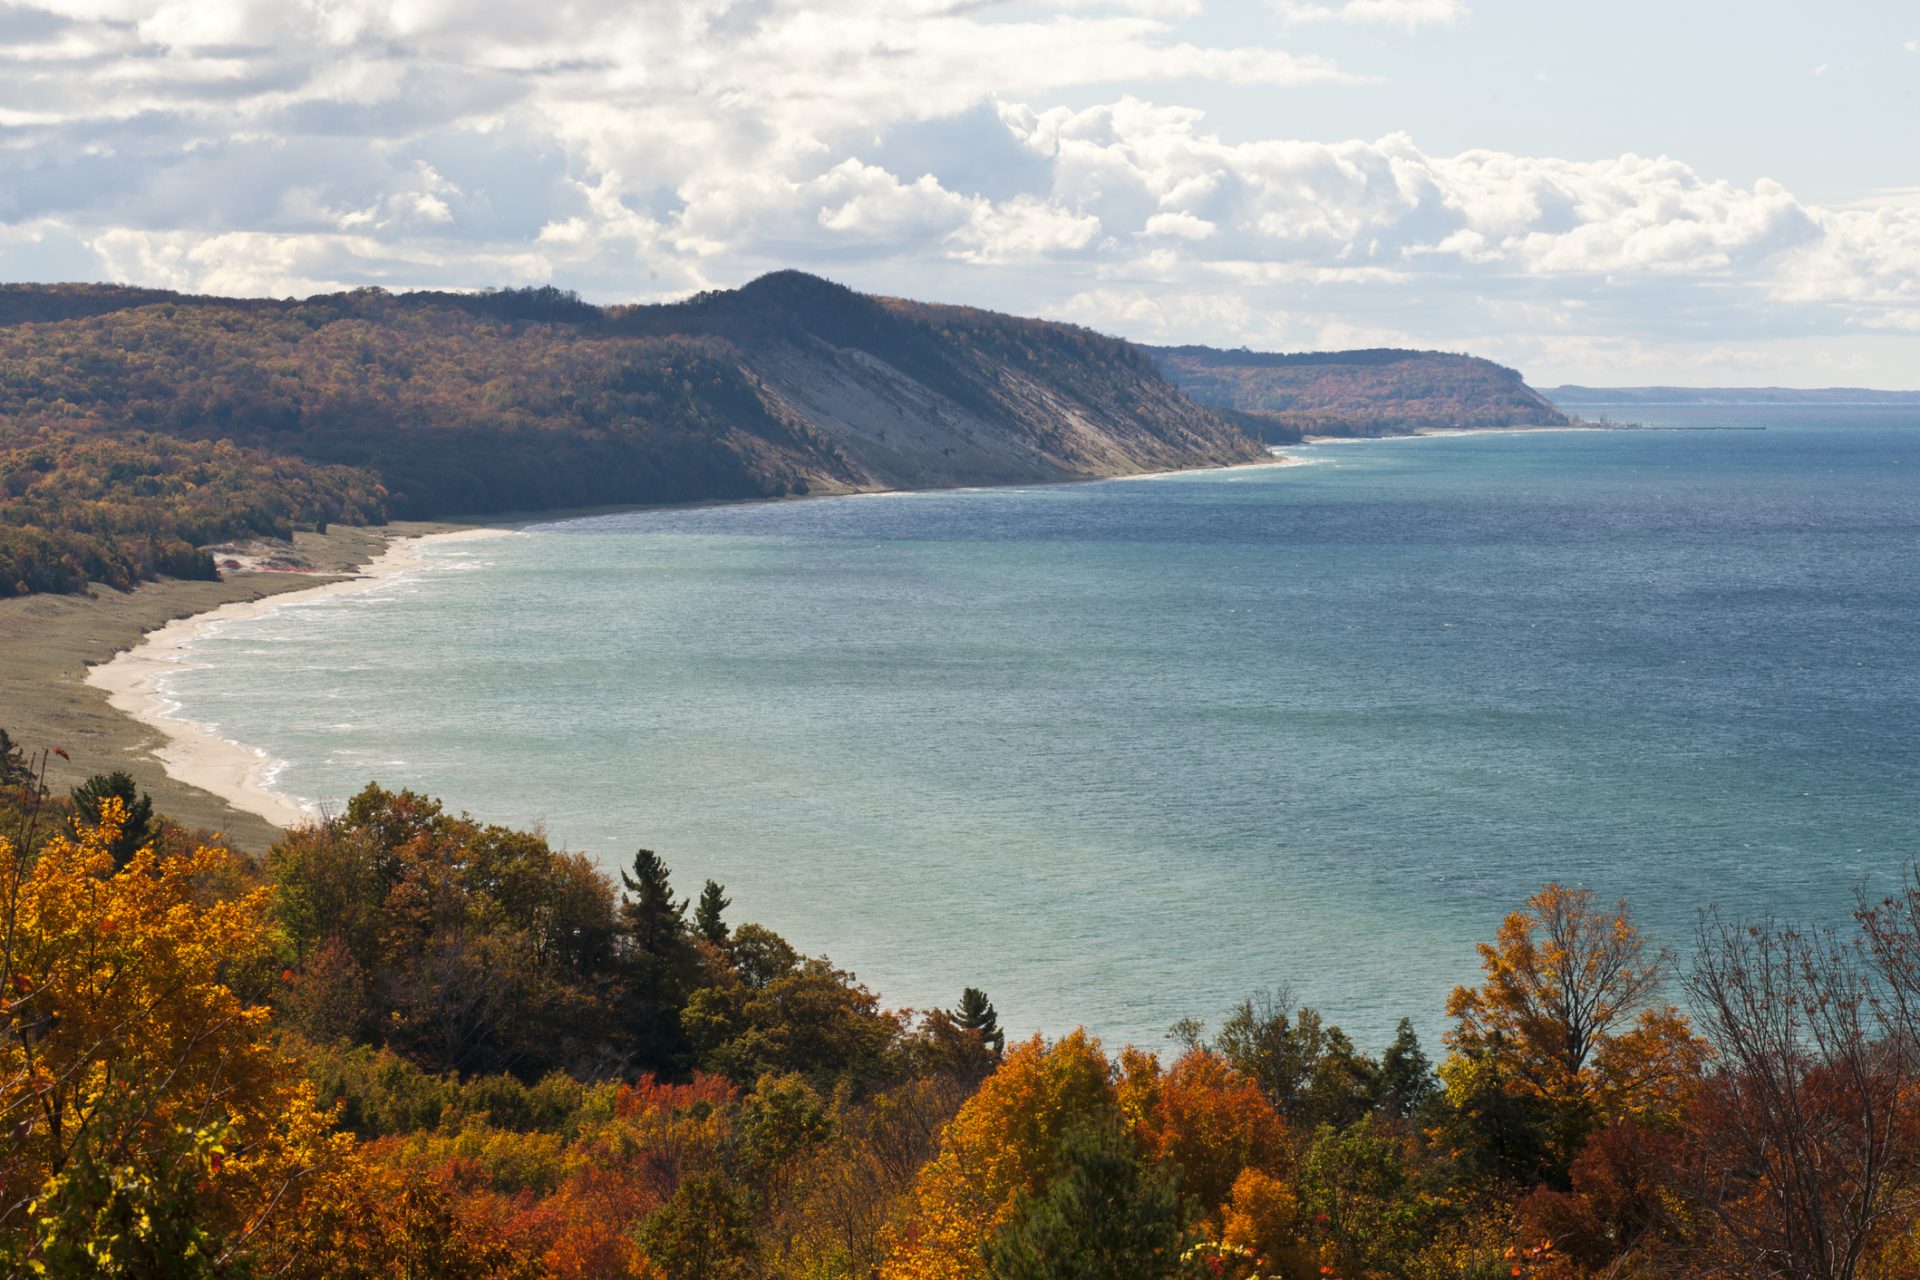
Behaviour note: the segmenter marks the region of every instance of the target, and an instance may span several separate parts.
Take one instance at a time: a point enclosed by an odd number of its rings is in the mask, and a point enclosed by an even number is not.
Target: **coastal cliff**
[[[776,272],[737,290],[704,293],[679,304],[599,308],[555,289],[392,295],[373,289],[297,300],[206,298],[105,285],[0,287],[0,595],[83,589],[90,580],[122,587],[153,576],[212,577],[207,543],[318,526],[466,513],[1080,479],[1258,461],[1265,450],[1224,415],[1188,399],[1133,345],[1073,326],[870,296],[797,272]]]

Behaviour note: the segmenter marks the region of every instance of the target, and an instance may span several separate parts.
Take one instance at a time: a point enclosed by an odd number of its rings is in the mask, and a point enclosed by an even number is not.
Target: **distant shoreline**
[[[184,718],[165,685],[170,675],[205,664],[194,661],[192,647],[222,623],[263,617],[293,603],[372,591],[426,564],[416,550],[425,543],[506,536],[506,528],[469,528],[395,538],[354,577],[258,599],[236,601],[168,622],[106,662],[88,668],[85,683],[105,693],[110,706],[131,719],[159,732],[166,743],[151,753],[169,776],[182,785],[215,795],[235,809],[285,829],[319,817],[318,812],[270,788],[280,764],[260,750],[220,737],[206,725]]]
[[[209,625],[276,609],[281,599],[372,590],[408,567],[408,548],[430,538],[493,536],[537,525],[616,514],[856,496],[863,491],[835,491],[781,497],[561,508],[296,534],[294,552],[314,565],[304,572],[245,571],[214,581],[160,579],[124,593],[100,586],[87,595],[34,595],[0,600],[0,724],[32,751],[58,746],[69,751],[72,760],[49,759],[48,785],[59,792],[96,773],[123,770],[155,798],[157,809],[189,827],[221,834],[244,848],[263,850],[287,828],[315,815],[269,787],[275,762],[252,747],[229,742],[178,715],[160,687]],[[1087,483],[1255,467],[1299,465],[1301,460],[1277,456],[1257,461],[1176,472],[1078,478],[1047,483]]]
[[[1301,443],[1305,445],[1359,443],[1430,438],[1558,433],[1640,429],[1623,424],[1584,423],[1575,425],[1445,428],[1417,429],[1409,432],[1359,436],[1304,436]]]

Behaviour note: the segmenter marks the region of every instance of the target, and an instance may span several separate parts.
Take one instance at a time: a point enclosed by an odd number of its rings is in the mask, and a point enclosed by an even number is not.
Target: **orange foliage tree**
[[[1001,1065],[945,1129],[939,1154],[924,1168],[916,1182],[905,1221],[880,1273],[884,1280],[968,1280],[985,1274],[981,1249],[1006,1221],[1019,1195],[1034,1196],[1045,1189],[1061,1139],[1079,1124],[1110,1122],[1117,1117],[1117,1100],[1107,1061],[1098,1041],[1079,1030],[1048,1047],[1038,1036],[1009,1051]]]
[[[1121,1093],[1130,1111],[1138,1110],[1133,1129],[1146,1157],[1171,1163],[1178,1171],[1180,1192],[1197,1217],[1216,1225],[1240,1174],[1250,1168],[1272,1173],[1280,1171],[1288,1155],[1286,1126],[1257,1084],[1210,1050],[1196,1047],[1163,1072],[1155,1058],[1131,1049],[1123,1052]]]

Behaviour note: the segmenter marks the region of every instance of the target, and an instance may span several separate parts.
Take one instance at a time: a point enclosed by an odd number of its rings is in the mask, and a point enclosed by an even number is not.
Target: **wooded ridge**
[[[798,272],[779,272],[732,291],[704,293],[679,304],[598,308],[554,288],[463,294],[360,291],[292,301],[205,298],[108,285],[0,287],[0,595],[80,589],[90,579],[123,587],[156,573],[212,575],[195,545],[252,534],[285,534],[293,525],[591,505],[773,497],[791,494],[1063,480],[1252,461],[1262,449],[1222,415],[1188,400],[1132,345],[1072,326],[865,295]]]
[[[1481,358],[1435,351],[1376,349],[1329,352],[1275,353],[1184,346],[1148,348],[1164,375],[1195,400],[1235,414],[1242,427],[1275,444],[1296,441],[1304,435],[1379,436],[1442,428],[1556,427],[1574,425],[1576,421],[1526,384],[1520,372]]]

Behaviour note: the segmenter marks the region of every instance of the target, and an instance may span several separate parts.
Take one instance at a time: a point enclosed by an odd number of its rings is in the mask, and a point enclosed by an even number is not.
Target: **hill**
[[[1541,393],[1558,405],[1783,405],[1806,406],[1920,406],[1920,391],[1893,391],[1843,387],[1815,389],[1771,387],[1594,387],[1567,385],[1546,389]]]
[[[666,305],[598,308],[556,289],[393,295],[375,289],[296,300],[204,298],[146,289],[88,285],[0,287],[0,595],[78,589],[91,579],[123,586],[156,573],[212,575],[212,564],[194,546],[306,524],[509,510],[1074,479],[1257,460],[1262,449],[1223,415],[1188,400],[1135,346],[1071,326],[861,294],[798,272],[778,272],[745,286]]]
[[[1234,412],[1241,426],[1271,443],[1298,440],[1302,435],[1359,436],[1406,434],[1422,429],[1573,425],[1574,420],[1525,383],[1518,371],[1479,358],[1442,352],[1384,349],[1284,354],[1182,346],[1149,348],[1164,375],[1198,402]]]

